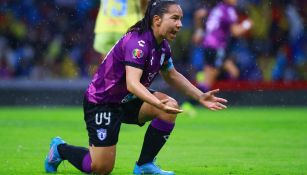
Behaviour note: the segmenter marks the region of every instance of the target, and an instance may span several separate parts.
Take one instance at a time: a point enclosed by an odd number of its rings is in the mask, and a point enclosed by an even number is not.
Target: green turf
[[[158,162],[163,168],[175,171],[177,175],[202,175],[206,174],[213,175],[236,174],[269,175],[307,175],[307,109],[299,108],[230,108],[224,111],[214,112],[198,109],[196,117],[189,117],[181,114],[177,120],[176,127],[168,142],[158,157]],[[31,175],[44,174],[43,163],[51,137],[59,135],[71,144],[87,146],[87,134],[84,126],[82,108],[0,108],[0,175],[23,174]],[[129,125],[123,125],[121,130],[116,165],[112,174],[119,174],[126,175],[131,173],[134,163],[138,157],[146,127],[141,128]],[[67,162],[59,166],[58,174],[82,174]]]

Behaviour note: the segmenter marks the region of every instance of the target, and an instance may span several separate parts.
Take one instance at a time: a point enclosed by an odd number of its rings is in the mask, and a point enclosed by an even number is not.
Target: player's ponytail
[[[142,20],[139,21],[128,29],[127,33],[129,32],[136,31],[140,33],[143,33],[151,29],[152,21],[154,16],[157,15],[161,17],[166,13],[168,12],[168,9],[169,5],[176,4],[178,4],[179,3],[175,0],[150,0],[147,6],[147,8],[144,16]]]

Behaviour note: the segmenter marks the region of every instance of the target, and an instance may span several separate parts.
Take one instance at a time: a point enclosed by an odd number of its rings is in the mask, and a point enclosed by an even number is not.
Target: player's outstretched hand
[[[199,103],[200,103],[207,108],[211,110],[219,110],[227,108],[227,106],[222,103],[227,103],[227,100],[222,98],[216,97],[215,94],[219,92],[219,89],[215,89],[211,91],[209,91],[207,92],[202,94],[199,99]]]
[[[169,106],[167,104],[169,101],[169,99],[165,99],[161,100],[162,103],[160,109],[161,109],[167,113],[174,114],[182,113],[183,111],[183,110]]]

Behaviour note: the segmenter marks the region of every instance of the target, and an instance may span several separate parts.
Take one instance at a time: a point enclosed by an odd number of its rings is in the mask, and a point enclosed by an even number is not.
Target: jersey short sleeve
[[[161,71],[168,71],[172,69],[173,67],[174,69],[173,61],[171,55],[172,57],[170,45],[167,42],[166,46],[165,59],[164,57],[163,63],[161,67]]]
[[[135,35],[139,35],[134,33],[130,38],[127,38],[127,40],[125,44],[124,52],[124,60],[125,64],[131,66],[136,67],[142,69],[144,68],[146,60],[148,56],[148,45],[146,45],[146,43],[144,39],[143,39],[139,36],[132,36]]]
[[[171,57],[169,57],[169,59],[165,61],[164,62],[161,68],[161,71],[165,72],[166,71],[170,71],[173,67],[174,69],[173,61]]]

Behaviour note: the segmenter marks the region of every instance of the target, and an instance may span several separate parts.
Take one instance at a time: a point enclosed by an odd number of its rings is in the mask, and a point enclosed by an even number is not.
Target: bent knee
[[[157,98],[161,100],[168,99],[168,102],[166,104],[169,106],[179,109],[179,106],[177,101],[173,98],[163,93],[159,92],[155,92],[154,94]]]
[[[171,107],[178,109],[180,108],[178,102],[174,99],[170,98],[170,99],[166,104]]]
[[[171,123],[175,123],[177,116],[177,114],[173,114],[167,113],[163,111],[161,111],[160,115],[159,113],[157,117],[167,122]],[[180,108],[177,101],[173,99],[172,99],[166,103],[168,106],[178,109]]]
[[[114,164],[108,163],[110,164],[106,163],[104,164],[102,163],[93,163],[91,164],[92,172],[97,173],[101,175],[107,175],[111,173],[114,167]]]

